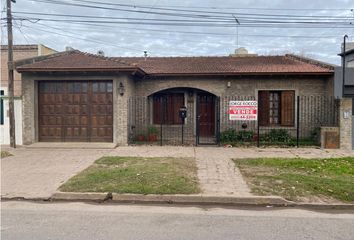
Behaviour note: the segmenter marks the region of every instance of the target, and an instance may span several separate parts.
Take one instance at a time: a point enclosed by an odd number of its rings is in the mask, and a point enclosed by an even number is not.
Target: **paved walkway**
[[[196,148],[196,161],[198,168],[198,177],[201,184],[201,187],[204,194],[213,195],[226,195],[247,196],[251,196],[250,191],[239,170],[234,165],[229,154],[225,154],[226,149],[218,148],[212,148]]]
[[[331,157],[354,156],[354,151],[329,150],[313,149],[307,148],[299,149],[293,148],[289,149],[277,148],[233,148],[211,147],[178,147],[166,146],[162,147],[156,146],[131,146],[127,147],[120,147],[113,149],[71,149],[49,148],[18,148],[10,151],[15,155],[1,160],[1,196],[8,197],[46,198],[51,196],[57,189],[60,185],[79,172],[91,165],[94,161],[102,156],[133,156],[156,157],[190,157],[196,159],[198,170],[198,176],[203,194],[214,195],[223,195],[246,196],[250,195],[249,190],[238,169],[235,169],[232,158],[276,157],[303,157],[307,158],[320,157]]]

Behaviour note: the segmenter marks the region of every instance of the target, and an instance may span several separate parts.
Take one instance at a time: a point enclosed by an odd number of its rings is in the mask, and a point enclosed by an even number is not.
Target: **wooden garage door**
[[[39,137],[39,141],[78,142],[113,142],[113,90],[112,81],[41,81],[39,84]]]

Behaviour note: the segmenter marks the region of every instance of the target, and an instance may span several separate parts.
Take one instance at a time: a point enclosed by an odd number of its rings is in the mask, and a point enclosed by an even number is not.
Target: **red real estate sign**
[[[258,102],[256,101],[230,101],[229,104],[229,112],[228,110],[230,120],[251,120],[256,121],[257,119]]]

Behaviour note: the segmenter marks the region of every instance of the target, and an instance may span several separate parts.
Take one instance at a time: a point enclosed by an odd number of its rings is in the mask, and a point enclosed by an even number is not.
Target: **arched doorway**
[[[220,119],[219,98],[215,95],[209,92],[195,88],[174,88],[166,89],[154,93],[149,96],[151,108],[151,122],[155,127],[159,127],[160,137],[161,144],[193,144],[197,145],[202,144],[218,144],[219,140]],[[187,112],[185,120],[181,118],[180,111],[183,108],[187,108]]]

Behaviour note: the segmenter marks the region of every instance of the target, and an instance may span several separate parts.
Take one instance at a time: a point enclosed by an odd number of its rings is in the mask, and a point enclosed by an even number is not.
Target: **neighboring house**
[[[346,86],[344,90],[344,94],[348,96],[354,96],[354,42],[348,42],[346,46],[345,56],[346,62],[346,69],[345,84]],[[342,66],[340,67],[336,67],[335,70],[335,96],[341,98],[342,96],[343,75],[342,74]],[[340,53],[339,56],[343,57],[343,53]]]
[[[293,55],[277,56],[257,56],[244,54],[225,57],[124,57],[112,58],[95,55],[74,50],[17,62],[17,71],[22,74],[23,92],[23,144],[29,144],[40,141],[91,142],[113,142],[120,145],[126,145],[133,134],[138,134],[139,125],[160,127],[162,122],[174,134],[173,129],[182,125],[178,110],[185,105],[188,110],[185,128],[190,130],[188,138],[194,140],[196,133],[200,137],[215,137],[218,129],[226,130],[228,118],[221,104],[227,96],[241,97],[246,96],[260,100],[259,115],[259,122],[262,127],[283,127],[294,128],[297,123],[295,117],[296,97],[313,95],[326,97],[334,95],[334,70],[333,66],[309,59]],[[317,108],[312,102],[311,108]]]
[[[339,98],[352,98],[351,102],[352,108],[347,112],[351,112],[351,118],[354,119],[354,110],[353,112],[354,104],[354,42],[350,42],[346,44],[346,51],[339,54],[342,58],[345,54],[345,66],[346,68],[345,73],[344,92],[343,89],[343,65],[335,68],[335,96]],[[346,133],[351,132],[351,145],[354,150],[354,121],[351,121],[351,127],[347,127],[345,131],[344,130],[342,136]],[[349,105],[348,100],[346,101]],[[345,116],[340,116],[343,118]]]
[[[0,124],[1,124],[0,129],[1,136],[0,140],[0,144],[9,144],[9,132],[8,103],[7,98],[8,90],[7,92],[8,84],[8,69],[7,65],[8,59],[8,50],[7,45],[1,45],[1,80],[0,91],[1,95]],[[16,140],[17,144],[22,144],[22,113],[21,106],[22,108],[21,97],[21,75],[14,70],[14,86],[15,108],[15,120],[16,124],[15,128],[16,132]],[[13,55],[14,61],[32,57],[51,54],[57,52],[43,45],[39,44],[40,45],[13,45]]]

